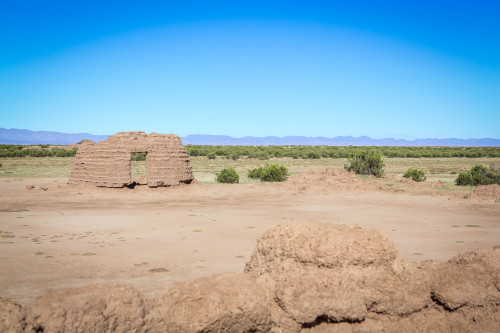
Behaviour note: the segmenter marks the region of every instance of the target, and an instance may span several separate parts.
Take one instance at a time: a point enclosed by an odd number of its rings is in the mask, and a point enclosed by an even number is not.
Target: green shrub
[[[410,178],[411,177],[414,181],[419,182],[423,182],[427,179],[426,178],[424,170],[420,170],[413,168],[409,168],[403,175],[403,177],[408,178]]]
[[[237,172],[231,167],[223,169],[220,173],[216,173],[216,181],[222,183],[238,183],[239,181],[239,176]]]
[[[261,169],[260,176],[261,181],[270,182],[280,182],[285,181],[288,177],[288,170],[285,166],[276,164],[270,164]]]
[[[210,159],[216,159],[216,157],[215,153],[211,152],[213,153],[210,153],[206,156]]]
[[[382,155],[372,150],[368,150],[351,154],[348,158],[349,165],[345,165],[345,169],[349,171],[353,171],[357,174],[371,174],[377,177],[382,177],[384,173],[383,169],[385,165],[384,161],[382,159]]]
[[[465,171],[461,172],[455,181],[457,185],[470,185],[475,186],[479,185],[500,184],[500,170],[495,168],[492,164],[489,169],[481,165],[476,165],[469,171]]]
[[[248,177],[252,179],[259,179],[261,175],[263,168],[264,167],[258,167],[253,169],[248,172]]]
[[[131,160],[134,161],[145,161],[146,159],[146,153],[132,153],[131,156]]]
[[[470,171],[464,171],[460,172],[456,180],[455,179],[456,184],[461,186],[474,185],[474,181],[472,175]]]

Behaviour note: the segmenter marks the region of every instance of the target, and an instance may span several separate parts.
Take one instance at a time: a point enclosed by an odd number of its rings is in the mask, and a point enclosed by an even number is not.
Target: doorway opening
[[[130,185],[128,185],[129,188],[133,188],[138,185],[147,185],[147,162],[146,158],[147,156],[147,152],[135,152],[131,154],[130,163]]]

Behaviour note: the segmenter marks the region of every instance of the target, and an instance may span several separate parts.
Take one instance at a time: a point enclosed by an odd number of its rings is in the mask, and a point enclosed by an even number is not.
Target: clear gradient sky
[[[0,0],[0,127],[73,133],[112,134],[119,131],[137,130],[184,135],[195,134],[218,134],[234,136],[369,136],[375,138],[500,138],[500,1],[256,1],[105,1],[50,1]]]

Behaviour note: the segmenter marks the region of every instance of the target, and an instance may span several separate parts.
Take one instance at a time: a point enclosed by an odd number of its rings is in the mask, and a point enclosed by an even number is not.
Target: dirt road
[[[311,220],[358,226],[378,230],[391,238],[404,258],[409,261],[435,260],[444,261],[461,252],[500,244],[500,202],[469,200],[445,196],[430,196],[380,190],[373,186],[316,191],[305,191],[300,185],[288,182],[283,184],[193,185],[176,188],[97,189],[65,186],[66,179],[30,179],[0,178],[0,295],[24,304],[51,290],[67,287],[82,286],[94,283],[113,282],[131,285],[148,296],[152,296],[177,282],[222,272],[242,272],[254,248],[257,237],[270,227],[284,222],[307,223]],[[34,189],[27,190],[26,185],[35,185]]]

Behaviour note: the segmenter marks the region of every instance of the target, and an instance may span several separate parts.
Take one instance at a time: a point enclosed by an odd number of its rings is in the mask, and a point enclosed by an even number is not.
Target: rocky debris
[[[258,239],[256,248],[245,268],[245,274],[225,273],[178,283],[152,300],[147,300],[134,288],[118,285],[100,285],[57,290],[39,298],[23,309],[17,305],[5,300],[0,300],[0,331],[75,332],[97,331],[102,332],[123,331],[148,332],[411,332],[495,332],[500,326],[500,246],[463,253],[442,264],[431,261],[408,263],[403,260],[389,239],[377,231],[328,223],[308,222],[301,224],[286,224],[277,226],[267,231]]]
[[[26,185],[26,190],[32,190],[36,187],[34,185]]]
[[[21,306],[7,299],[0,298],[0,332],[23,332],[26,327],[25,316]]]
[[[268,332],[272,325],[267,298],[262,286],[245,274],[223,273],[214,276],[178,283],[156,299],[156,306],[168,328],[168,332],[188,333],[193,332]]]
[[[474,190],[472,193],[466,195],[465,198],[470,199],[494,201],[496,200],[500,200],[500,185],[496,184],[493,184],[489,185],[478,185]]]
[[[131,153],[146,153],[146,182],[149,187],[170,186],[191,183],[194,178],[189,161],[189,156],[179,137],[172,134],[168,135],[155,133],[146,134],[140,130],[139,132],[121,132],[111,136],[107,140],[96,143],[87,143],[79,145],[68,184],[75,184],[88,183],[100,187],[123,187],[131,184]]]
[[[131,287],[119,285],[91,285],[81,288],[60,289],[49,293],[37,299],[27,307],[27,318],[28,328],[36,332],[160,332],[165,331],[165,327],[161,319],[139,292]]]

